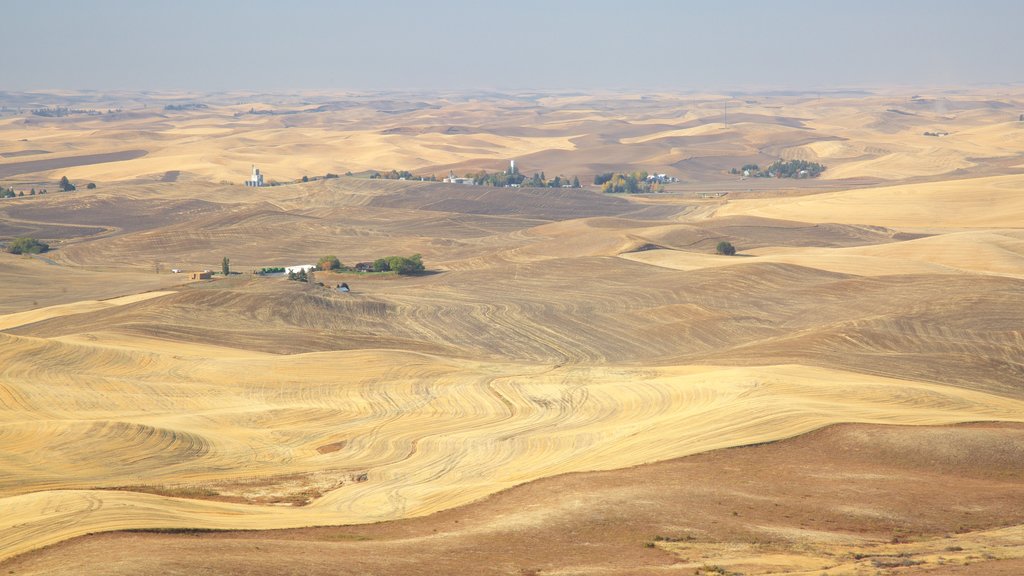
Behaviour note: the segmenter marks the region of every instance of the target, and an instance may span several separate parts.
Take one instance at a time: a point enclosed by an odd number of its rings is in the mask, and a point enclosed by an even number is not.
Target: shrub
[[[88,189],[94,189],[96,188],[96,184],[92,182],[91,182],[86,185],[87,190]]]
[[[28,237],[20,237],[13,240],[7,248],[7,252],[14,254],[36,254],[48,251],[49,245],[34,238]]]
[[[736,249],[730,242],[726,241],[720,241],[716,247],[716,250],[718,254],[730,256],[735,255]]]

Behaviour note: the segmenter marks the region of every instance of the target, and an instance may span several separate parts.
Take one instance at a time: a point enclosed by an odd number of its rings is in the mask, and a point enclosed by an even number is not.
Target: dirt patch
[[[172,497],[240,503],[256,505],[276,505],[305,506],[329,492],[350,484],[367,481],[367,474],[363,472],[333,471],[326,470],[313,473],[283,475],[229,480],[195,484],[149,485],[118,486],[110,489],[115,490],[155,494]]]
[[[326,454],[335,452],[344,448],[347,444],[346,439],[341,441],[323,445],[317,448],[317,452],[321,454]]]

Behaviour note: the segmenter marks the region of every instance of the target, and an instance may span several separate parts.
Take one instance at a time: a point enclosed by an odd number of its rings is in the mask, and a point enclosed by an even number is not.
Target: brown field
[[[1024,93],[848,96],[750,96],[723,124],[719,96],[308,95],[303,99],[209,95],[204,110],[166,111],[158,94],[146,108],[96,116],[0,118],[2,185],[48,187],[48,195],[0,200],[0,240],[34,234],[54,249],[38,258],[0,253],[0,570],[16,574],[274,573],[715,574],[1017,574],[1024,570],[1024,222]],[[611,196],[584,189],[497,188],[346,177],[254,189],[238,185],[254,162],[272,179],[397,168],[427,175],[503,169],[512,157],[522,170],[592,180],[595,172],[642,169],[680,177],[663,195]],[[417,276],[316,272],[310,285],[251,273],[258,268],[312,263],[330,253],[349,265],[387,255],[421,253],[430,273]],[[829,166],[816,180],[740,179],[727,169],[780,158],[813,160]],[[236,275],[195,282],[170,270],[217,270],[226,255]],[[737,245],[737,257],[714,254],[722,239]],[[81,188],[57,193],[56,180],[65,174]],[[104,157],[126,149],[146,150],[144,157]],[[9,161],[43,150],[54,158]]]

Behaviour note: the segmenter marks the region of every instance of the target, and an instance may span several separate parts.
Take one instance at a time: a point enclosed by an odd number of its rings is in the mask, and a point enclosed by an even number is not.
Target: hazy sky
[[[941,86],[1024,81],[1024,0],[922,1],[686,1],[628,0],[471,2],[451,0],[301,1],[147,0],[21,0],[2,3],[4,47],[0,53],[0,89],[164,89],[284,91],[302,89],[642,89],[809,88],[893,85]]]

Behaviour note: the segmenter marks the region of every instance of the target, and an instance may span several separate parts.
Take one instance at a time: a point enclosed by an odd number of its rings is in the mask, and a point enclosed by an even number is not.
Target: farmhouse
[[[200,272],[190,272],[190,280],[204,280],[212,278],[212,271],[207,270]]]
[[[312,271],[316,269],[316,264],[307,264],[305,265],[300,265],[285,267],[285,272],[297,274],[302,271],[308,272]]]

